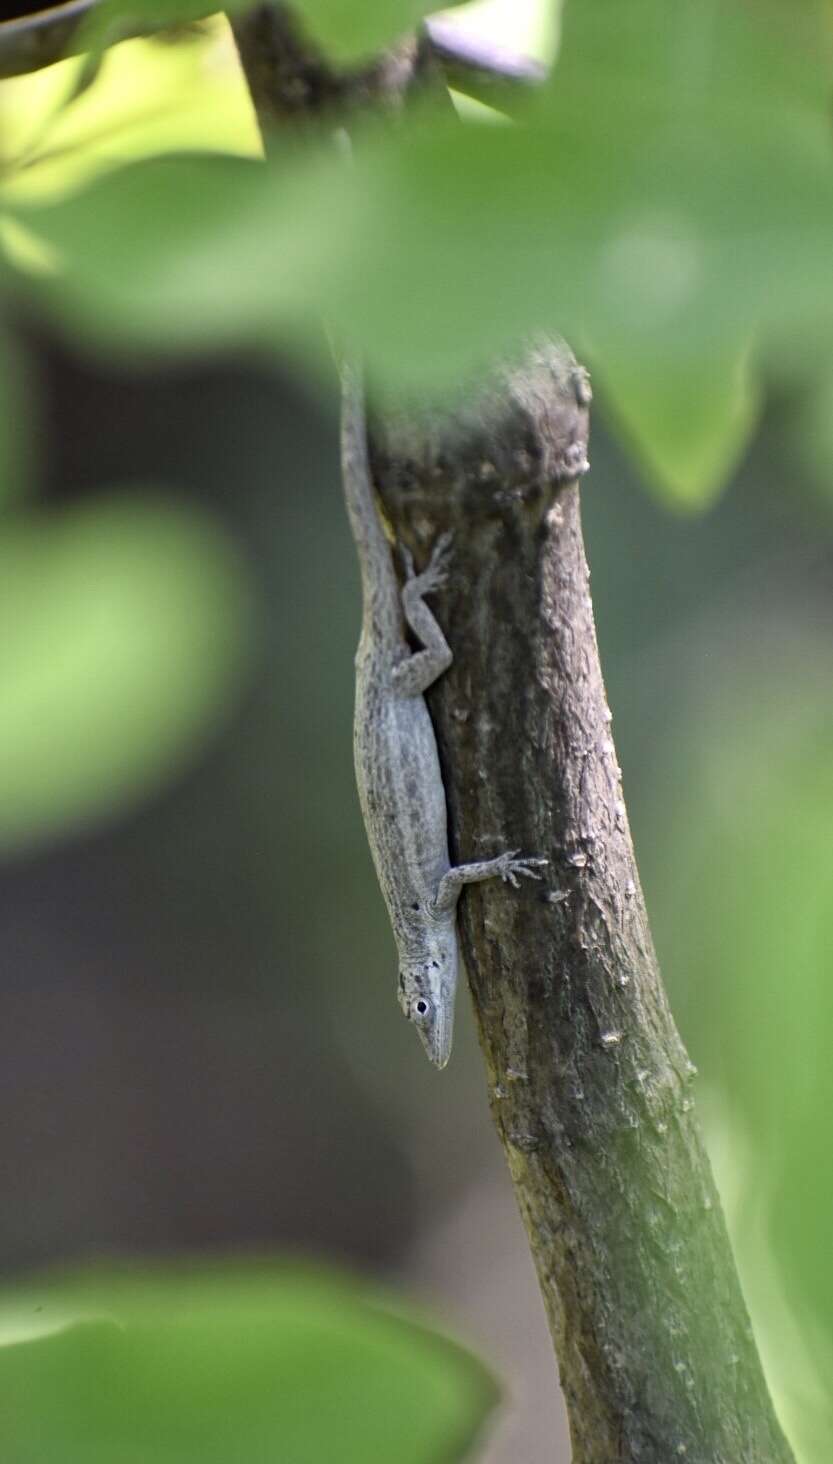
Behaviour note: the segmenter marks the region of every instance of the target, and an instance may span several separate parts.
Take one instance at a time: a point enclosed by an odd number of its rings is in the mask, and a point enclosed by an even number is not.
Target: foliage
[[[17,1464],[134,1464],[226,1464],[232,1459],[251,1464],[277,1460],[308,1464],[336,1458],[346,1464],[420,1464],[461,1459],[495,1400],[494,1387],[482,1368],[461,1349],[386,1310],[381,1302],[337,1278],[253,1263],[247,1266],[91,1272],[35,1279],[0,1300],[0,1446],[4,1458]]]
[[[109,0],[89,17],[91,43],[140,20],[188,22],[173,39],[116,44],[93,69],[79,59],[0,85],[0,299],[42,310],[70,336],[132,361],[250,344],[269,354],[289,350],[313,372],[322,355],[321,317],[364,346],[376,371],[405,390],[451,391],[490,354],[509,349],[528,329],[561,329],[592,364],[601,407],[667,503],[692,507],[714,498],[743,454],[758,417],[765,374],[798,394],[809,371],[818,384],[797,417],[796,437],[821,482],[833,457],[826,408],[833,320],[828,275],[833,228],[833,173],[828,132],[827,6],[819,0],[754,12],[740,2],[586,0],[566,7],[558,63],[517,126],[460,125],[443,107],[421,106],[410,127],[365,127],[351,169],[329,149],[283,145],[264,163],[249,99],[225,21],[192,24],[201,0]],[[133,691],[160,710],[126,738],[110,772],[75,767],[69,747],[93,749],[74,716],[102,728],[124,727],[104,669],[82,637],[84,620],[59,604],[58,575],[53,608],[55,666],[88,665],[91,678],[72,715],[50,715],[64,694],[59,678],[35,698],[50,729],[68,725],[49,778],[44,779],[34,742],[0,786],[0,841],[63,826],[156,782],[182,755],[219,696],[233,693],[230,667],[246,633],[237,612],[226,615],[228,652],[209,635],[181,641],[182,656],[206,655],[200,697],[168,718],[160,685],[137,680]],[[349,13],[353,50],[394,37],[418,7],[407,0],[398,8],[372,0],[347,8],[309,2],[307,14],[330,41]],[[23,382],[15,371],[0,441],[5,500],[20,496],[30,451]],[[203,572],[221,604],[239,604],[233,570],[210,555]],[[54,562],[34,523],[18,536],[21,591],[27,564]],[[5,652],[8,676],[32,658],[26,614]],[[148,666],[149,618],[123,668]],[[16,679],[10,730],[35,712]],[[74,768],[75,792],[60,793],[63,766]],[[12,352],[0,337],[0,374]]]
[[[19,524],[0,537],[0,618],[4,624],[0,661],[5,710],[0,729],[0,849],[16,848],[128,805],[140,794],[145,796],[208,735],[244,673],[249,604],[248,589],[238,559],[210,521],[193,510],[178,509],[153,493],[134,491],[130,498],[121,494],[43,525]]]
[[[754,13],[739,0],[707,5],[687,0],[670,10],[663,0],[597,0],[566,8],[561,53],[551,81],[530,104],[521,128],[456,126],[443,108],[421,113],[411,129],[368,129],[351,172],[336,158],[293,153],[253,172],[242,161],[150,158],[36,210],[16,202],[13,178],[6,185],[7,209],[49,246],[60,267],[38,296],[74,328],[114,347],[182,350],[246,339],[318,354],[317,312],[363,343],[380,372],[405,386],[444,388],[531,329],[561,329],[598,367],[603,399],[669,500],[693,505],[713,494],[741,453],[756,418],[754,379],[791,339],[827,359],[832,325],[827,273],[833,226],[833,183],[828,126],[827,5],[819,0]],[[405,17],[368,2],[361,10],[389,35]],[[196,201],[207,211],[197,242]],[[317,21],[338,9],[315,6]]]

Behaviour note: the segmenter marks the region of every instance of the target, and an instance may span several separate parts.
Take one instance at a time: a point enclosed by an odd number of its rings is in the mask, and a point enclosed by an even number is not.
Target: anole
[[[399,1003],[415,1027],[431,1062],[442,1069],[451,1053],[455,996],[459,962],[456,923],[457,902],[464,884],[498,877],[518,887],[518,876],[537,878],[546,858],[518,858],[518,851],[505,852],[487,861],[451,866],[448,847],[446,801],[435,736],[423,693],[451,666],[452,652],[425,598],[446,582],[451,538],[445,533],[436,541],[426,570],[416,574],[410,553],[402,553],[407,576],[400,590],[391,552],[375,502],[369,462],[363,387],[356,367],[343,364],[341,451],[346,504],[360,564],[363,601],[361,633],[356,659],[354,751],[358,791],[371,853],[390,919],[399,959]],[[412,650],[406,638],[406,622],[423,649]]]

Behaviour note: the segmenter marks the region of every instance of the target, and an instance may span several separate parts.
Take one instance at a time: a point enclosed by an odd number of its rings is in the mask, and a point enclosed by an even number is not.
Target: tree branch
[[[575,1464],[792,1464],[767,1392],[692,1100],[692,1068],[674,1025],[661,984],[633,853],[599,662],[580,523],[577,480],[585,469],[590,383],[565,347],[544,343],[448,415],[377,408],[370,427],[373,474],[395,534],[423,564],[439,532],[455,533],[455,573],[436,609],[455,652],[453,668],[427,693],[442,761],[454,862],[484,859],[502,847],[549,855],[550,879],[542,890],[467,889],[460,905],[461,938],[487,1071],[492,1112],[509,1164],[552,1331],[571,1425]],[[287,7],[262,7],[234,26],[260,118],[277,118],[251,29],[241,42],[240,27],[270,27]],[[419,77],[418,50],[410,64],[378,71],[404,99]]]
[[[455,575],[436,609],[455,652],[453,667],[428,694],[440,746],[455,862],[482,858],[501,846],[550,856],[548,889],[517,892],[471,887],[460,901],[462,942],[487,1071],[492,1114],[508,1160],[554,1339],[569,1414],[575,1464],[716,1464],[785,1464],[793,1458],[773,1416],[691,1095],[693,1071],[673,1022],[660,980],[630,836],[597,650],[575,480],[583,467],[589,400],[587,378],[564,347],[542,345],[452,418],[385,413],[374,422],[373,473],[394,530],[422,563],[437,532],[455,532]]]
[[[290,5],[266,2],[231,18],[232,30],[265,145],[274,129],[307,131],[348,124],[351,113],[383,108],[397,110],[431,61],[426,44],[411,36],[366,66],[345,70],[335,69],[305,35]]]

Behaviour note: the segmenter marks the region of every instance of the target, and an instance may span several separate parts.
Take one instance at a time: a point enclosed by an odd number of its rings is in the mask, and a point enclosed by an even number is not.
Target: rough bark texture
[[[493,1117],[507,1156],[547,1309],[569,1412],[575,1464],[784,1464],[791,1459],[767,1394],[695,1110],[691,1066],[674,1025],[659,977],[633,851],[597,650],[575,479],[583,463],[590,389],[565,349],[544,345],[455,418],[387,414],[374,422],[373,470],[394,532],[423,562],[438,531],[455,531],[454,574],[434,606],[456,654],[452,668],[428,694],[440,745],[455,861],[476,860],[503,846],[550,856],[548,887],[513,891],[474,886],[460,900],[462,942],[488,1076]]]

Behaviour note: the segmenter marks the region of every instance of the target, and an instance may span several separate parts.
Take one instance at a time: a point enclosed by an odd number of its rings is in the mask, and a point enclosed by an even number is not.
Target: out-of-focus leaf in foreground
[[[407,35],[435,7],[427,0],[298,0],[297,8],[302,14],[311,34],[326,53],[335,59],[347,62],[372,57],[377,51]],[[452,0],[453,5],[461,0]]]
[[[287,339],[301,318],[323,313],[343,337],[360,342],[386,381],[442,391],[532,330],[562,331],[578,349],[599,340],[613,363],[607,379],[613,410],[645,439],[658,427],[653,469],[677,497],[706,498],[741,449],[754,415],[733,395],[739,342],[776,353],[785,338],[830,342],[833,326],[829,263],[833,249],[833,180],[822,4],[800,0],[788,16],[778,6],[751,8],[736,0],[704,7],[700,0],[586,0],[567,7],[558,66],[519,127],[460,127],[442,109],[417,116],[412,127],[369,129],[359,142],[351,169],[338,158],[293,156],[257,170],[233,162],[152,161],[99,181],[89,192],[24,217],[63,260],[63,275],[45,289],[56,308],[103,340],[179,349],[239,339]],[[697,433],[663,431],[662,422],[684,423],[693,381],[700,384]],[[619,361],[653,385],[639,402],[624,386]],[[701,390],[710,372],[728,389]]]
[[[10,524],[0,539],[0,702],[0,849],[18,848],[113,813],[164,782],[210,731],[240,685],[247,641],[249,598],[242,567],[225,537],[204,517],[144,495],[113,500],[47,520]]]
[[[42,286],[48,299],[71,325],[111,345],[181,352],[244,340],[274,341],[287,331],[300,307],[309,306],[319,291],[313,279],[318,269],[332,273],[338,264],[332,244],[333,218],[339,218],[349,262],[354,259],[349,226],[356,226],[350,178],[344,170],[334,170],[323,160],[292,168],[227,157],[162,157],[124,168],[97,180],[90,188],[45,209],[18,210],[35,237],[50,241],[66,272]],[[328,193],[330,205],[317,233],[310,234],[311,218]],[[322,173],[332,189],[321,184]]]
[[[74,43],[75,48],[96,58],[107,48],[128,38],[162,32],[183,36],[217,13],[218,5],[210,0],[97,0],[89,8]],[[221,9],[229,15],[246,8],[250,0],[227,0]]]
[[[462,1459],[495,1402],[495,1387],[479,1363],[457,1346],[381,1309],[355,1286],[330,1278],[253,1264],[245,1267],[98,1274],[33,1283],[6,1296],[0,1315],[0,1342],[7,1331],[11,1345],[0,1346],[0,1454],[11,1463],[68,1464],[256,1464],[321,1464],[326,1459],[348,1464],[431,1464]]]
[[[76,57],[36,73],[0,83],[0,196],[8,202],[50,200],[76,189],[102,172],[138,159],[184,149],[260,155],[260,139],[227,22],[220,16],[172,42],[159,40],[131,40],[106,51],[89,85],[83,88],[91,59]]]
[[[748,348],[741,342],[726,356],[717,349],[707,361],[695,356],[670,374],[662,357],[643,359],[635,366],[620,346],[603,349],[595,342],[592,351],[594,385],[616,428],[630,444],[649,481],[665,500],[683,509],[702,507],[730,477],[745,449],[758,418],[760,394],[751,378]]]
[[[336,61],[353,62],[369,57],[411,31],[433,7],[425,0],[297,0],[292,9],[302,18],[305,29],[326,55]],[[86,31],[87,42],[93,45],[140,30],[188,24],[211,14],[218,7],[209,0],[104,0],[90,17]],[[230,0],[222,7],[229,15],[249,8],[252,0]]]

